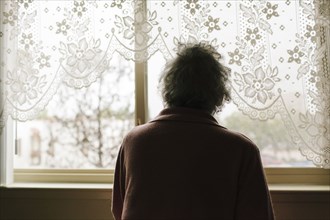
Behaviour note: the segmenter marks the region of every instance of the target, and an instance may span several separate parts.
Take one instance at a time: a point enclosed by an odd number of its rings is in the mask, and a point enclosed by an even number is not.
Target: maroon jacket
[[[170,220],[174,219],[181,220],[213,220],[220,219],[269,220],[274,219],[273,211],[270,197],[261,162],[259,151],[255,144],[243,135],[231,131],[219,125],[211,115],[202,111],[184,108],[169,108],[163,110],[155,119],[144,125],[138,126],[127,135],[124,140],[118,156],[115,174],[112,211],[116,220]]]

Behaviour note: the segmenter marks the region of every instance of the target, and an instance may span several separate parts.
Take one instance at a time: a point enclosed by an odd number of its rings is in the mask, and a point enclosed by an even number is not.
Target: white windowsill
[[[295,184],[269,184],[268,187],[271,192],[286,191],[292,192],[293,191],[299,191],[318,192],[316,191],[323,192],[330,192],[330,185],[313,185]]]
[[[91,184],[102,185],[112,184],[114,176],[114,169],[75,169],[77,170],[71,169],[14,169],[14,183],[19,183],[27,184],[31,183],[51,185],[56,184],[54,186],[63,184],[68,185],[87,185]]]
[[[97,183],[14,183],[7,186],[5,187],[8,188],[28,188],[48,189],[108,189],[112,190],[113,186],[113,184]]]
[[[95,183],[13,183],[15,184],[8,185],[7,188],[30,188],[51,189],[103,189],[112,190],[113,188],[113,184]],[[330,185],[314,185],[292,184],[269,184],[269,190],[272,192],[280,192],[278,191],[286,192],[284,191],[293,192],[303,191],[310,192],[330,192]]]

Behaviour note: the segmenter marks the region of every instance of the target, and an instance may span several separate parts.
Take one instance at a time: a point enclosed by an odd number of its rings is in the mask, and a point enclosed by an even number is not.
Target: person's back
[[[273,219],[273,213],[268,190],[264,176],[258,148],[247,138],[240,134],[232,132],[220,126],[210,113],[209,109],[202,109],[197,107],[176,104],[164,109],[155,119],[144,125],[137,126],[125,137],[118,157],[115,176],[113,203],[113,212],[116,219],[139,220],[169,220],[173,219],[188,220],[194,219],[199,220],[228,219]],[[192,104],[200,103],[208,105],[199,101]]]

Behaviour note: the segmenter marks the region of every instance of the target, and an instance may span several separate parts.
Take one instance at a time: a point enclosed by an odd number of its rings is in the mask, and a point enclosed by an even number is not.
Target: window
[[[222,63],[231,68],[231,84],[233,100],[216,117],[222,125],[246,134],[260,147],[263,162],[266,167],[316,167],[329,168],[329,116],[325,113],[329,106],[329,72],[325,50],[329,44],[326,34],[329,27],[328,22],[327,1],[314,2],[310,0],[264,1],[204,1],[200,0],[168,1],[127,1],[123,0],[103,1],[82,0],[62,1],[24,1],[9,0],[1,2],[1,87],[5,90],[1,97],[0,128],[6,122],[13,124],[6,126],[2,135],[15,141],[6,146],[14,151],[15,180],[26,181],[41,174],[52,181],[64,171],[69,176],[77,173],[76,180],[82,181],[83,177],[97,172],[102,180],[102,175],[114,168],[116,154],[123,136],[137,124],[144,123],[155,116],[162,108],[161,98],[157,89],[159,75],[165,63],[175,55],[175,48],[179,42],[190,43],[205,41],[218,48],[223,57]],[[36,177],[33,181],[43,181]]]
[[[274,119],[264,121],[256,120],[252,120],[247,116],[240,112],[234,104],[231,102],[225,105],[221,112],[215,115],[215,117],[221,125],[233,130],[243,133],[256,143],[260,150],[264,167],[313,167],[313,163],[307,160],[296,148],[292,147],[294,144],[286,130],[285,126],[278,114]],[[148,64],[148,69],[152,70],[153,74],[148,75],[148,88],[149,94],[148,99],[148,103],[153,103],[149,105],[149,118],[154,118],[163,107],[161,100],[162,100],[160,93],[157,89],[157,85],[159,80],[159,76],[161,69],[158,67],[165,65],[165,61],[159,53],[150,58]],[[153,73],[158,70],[160,71],[156,74]]]
[[[44,111],[35,119],[24,122],[15,122],[17,146],[14,162],[14,168],[41,168],[72,169],[97,169],[102,168],[113,169],[115,165],[115,161],[122,138],[134,125],[134,93],[134,65],[118,55],[111,60],[112,66],[105,72],[91,85],[86,88],[75,89],[62,85]]]

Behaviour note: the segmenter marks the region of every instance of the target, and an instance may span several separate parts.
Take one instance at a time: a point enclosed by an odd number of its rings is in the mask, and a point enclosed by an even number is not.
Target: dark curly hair
[[[191,45],[179,44],[177,57],[171,61],[167,63],[160,79],[160,88],[163,99],[167,107],[183,107],[199,109],[213,113],[219,111],[225,102],[230,100],[230,94],[227,85],[230,70],[219,62],[221,55],[217,52],[215,48],[210,45],[203,43]]]

